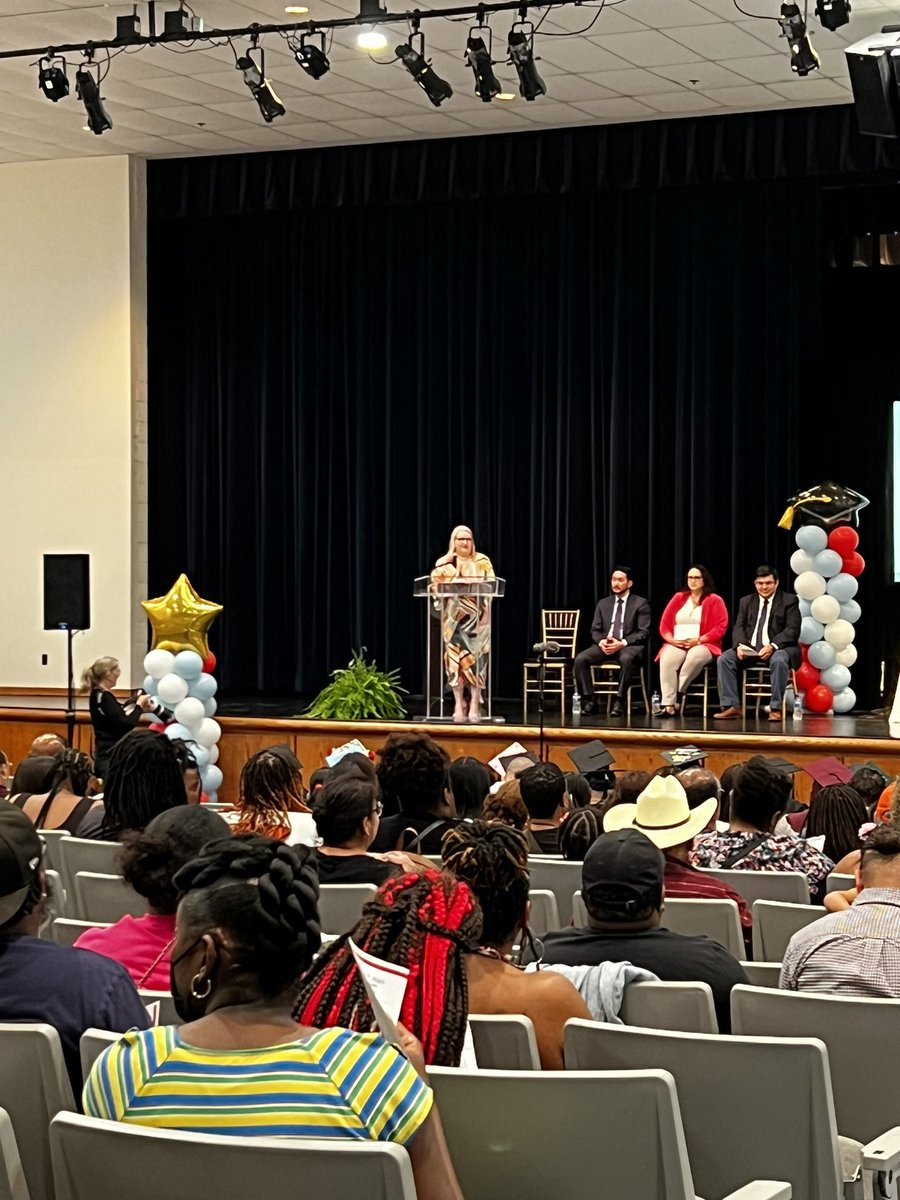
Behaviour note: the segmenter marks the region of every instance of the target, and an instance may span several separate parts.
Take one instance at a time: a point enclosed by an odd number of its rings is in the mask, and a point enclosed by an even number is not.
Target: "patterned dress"
[[[490,598],[473,595],[445,596],[440,600],[445,671],[450,688],[466,684],[476,688],[485,688],[486,684],[490,650]],[[457,558],[456,563],[440,559],[431,573],[432,583],[439,583],[493,580],[494,570],[490,561],[485,554],[476,553],[473,559]]]

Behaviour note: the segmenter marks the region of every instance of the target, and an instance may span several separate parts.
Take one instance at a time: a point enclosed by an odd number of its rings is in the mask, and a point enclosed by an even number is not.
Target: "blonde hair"
[[[473,560],[476,556],[476,552],[473,533],[469,527],[464,525],[457,525],[450,534],[449,544],[446,558],[451,558],[456,554],[455,547],[455,541],[457,537],[464,533],[468,534],[472,539],[472,548],[471,557]]]
[[[81,687],[84,692],[89,692],[96,688],[107,674],[120,665],[115,657],[106,656],[98,659],[81,673]]]

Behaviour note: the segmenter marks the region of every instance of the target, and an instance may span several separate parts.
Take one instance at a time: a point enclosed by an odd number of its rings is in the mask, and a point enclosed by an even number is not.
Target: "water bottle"
[[[572,697],[572,705],[571,712],[573,725],[580,725],[582,713],[580,695],[576,689]]]
[[[651,698],[651,713],[657,713],[661,706],[661,699],[659,691],[654,691]]]
[[[803,718],[802,695],[798,692],[795,696],[792,715],[792,719],[793,723],[799,723]]]

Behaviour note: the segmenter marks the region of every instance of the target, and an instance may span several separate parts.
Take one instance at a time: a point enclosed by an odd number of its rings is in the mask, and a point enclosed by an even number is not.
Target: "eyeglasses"
[[[702,575],[698,573],[688,573],[687,578],[690,579],[703,579]]]

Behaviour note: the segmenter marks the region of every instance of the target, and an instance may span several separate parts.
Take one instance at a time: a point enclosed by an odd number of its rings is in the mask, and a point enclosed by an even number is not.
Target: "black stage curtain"
[[[148,164],[151,520],[149,577],[156,594],[184,569],[201,592],[226,606],[212,638],[227,689],[315,692],[360,644],[415,692],[422,690],[424,602],[411,599],[412,581],[444,551],[451,526],[466,521],[508,585],[495,640],[498,693],[515,696],[542,606],[581,606],[585,644],[593,608],[614,562],[629,562],[657,617],[691,560],[709,565],[732,611],[763,559],[786,571],[792,540],[775,526],[785,498],[805,478],[799,419],[815,385],[807,365],[822,328],[821,184],[815,164],[875,169],[890,151],[851,136],[844,108],[745,117]]]

